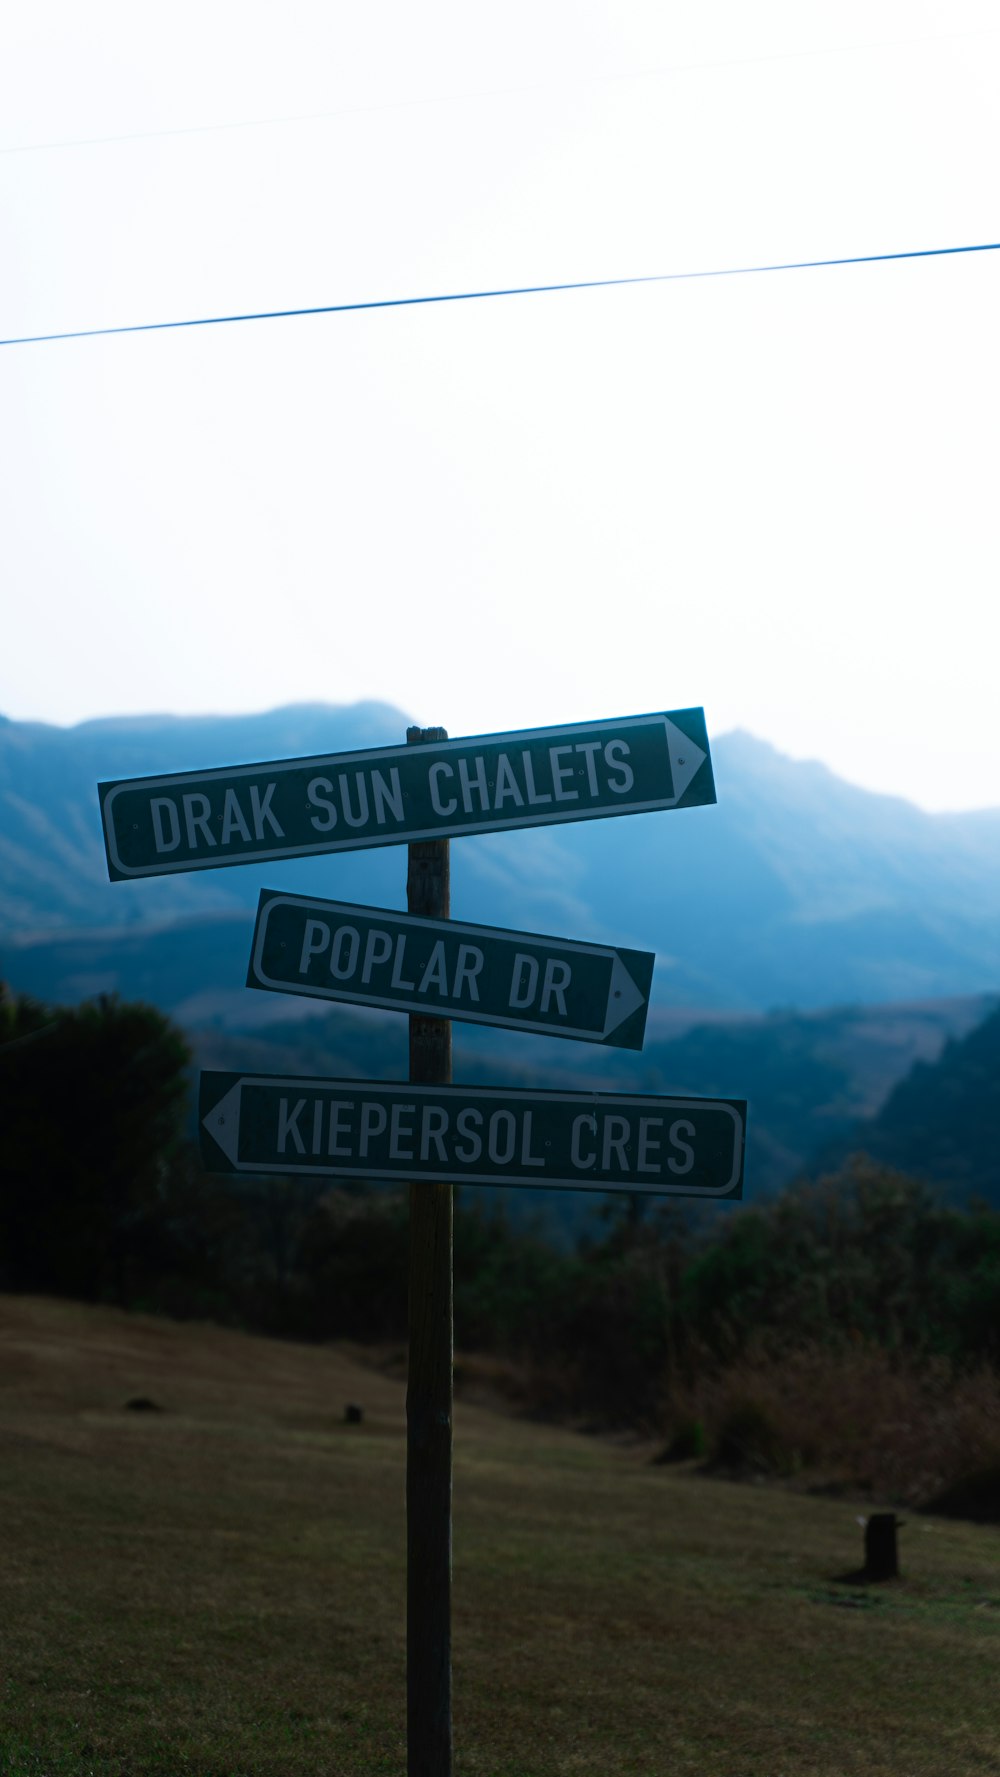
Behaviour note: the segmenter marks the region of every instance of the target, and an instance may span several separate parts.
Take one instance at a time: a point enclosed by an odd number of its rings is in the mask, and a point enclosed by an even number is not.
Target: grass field
[[[400,1777],[405,1771],[404,1666],[403,1387],[335,1352],[36,1299],[0,1297],[0,1772],[5,1777],[305,1777]],[[900,1534],[902,1580],[869,1590],[835,1578],[861,1562],[860,1504],[716,1481],[651,1465],[648,1449],[619,1447],[462,1405],[457,1409],[454,1517],[454,1712],[457,1777],[646,1773],[666,1777],[946,1777],[1000,1771],[1000,1530],[912,1516]],[[363,1425],[344,1424],[346,1402],[364,1404]],[[129,1411],[124,1403],[142,1395],[163,1410]]]

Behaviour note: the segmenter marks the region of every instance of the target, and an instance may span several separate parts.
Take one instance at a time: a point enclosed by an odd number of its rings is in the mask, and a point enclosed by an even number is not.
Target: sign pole
[[[452,1766],[451,1654],[452,1461],[453,1344],[452,1231],[453,1202],[451,1183],[424,1181],[409,1184],[409,1348],[407,1399],[407,1689],[408,1777],[450,1777]],[[408,846],[407,904],[410,915],[447,919],[450,911],[449,840],[416,841]],[[411,1013],[409,1020],[409,1079],[412,1084],[448,1085],[452,1078],[451,1021],[444,1018]],[[419,745],[447,740],[444,728],[413,728],[407,729],[407,744]]]

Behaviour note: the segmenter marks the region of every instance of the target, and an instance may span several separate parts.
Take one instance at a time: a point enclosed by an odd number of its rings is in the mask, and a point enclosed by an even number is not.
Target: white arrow
[[[614,1031],[634,1012],[645,1003],[645,998],[626,968],[620,957],[616,955],[613,962],[604,1032],[604,1038]]]
[[[240,1102],[242,1082],[237,1082],[203,1119],[203,1126],[211,1135],[232,1165],[236,1166],[238,1157]]]
[[[679,801],[707,756],[706,752],[696,745],[668,718],[664,718],[673,784],[674,802]]]

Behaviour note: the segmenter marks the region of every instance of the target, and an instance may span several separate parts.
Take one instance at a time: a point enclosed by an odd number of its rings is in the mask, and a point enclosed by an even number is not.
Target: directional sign
[[[110,877],[116,880],[537,825],[560,823],[712,803],[716,799],[703,710],[694,709],[569,726],[128,780],[99,785]]]
[[[744,1101],[374,1083],[360,1081],[247,1076],[212,1072],[201,1074],[199,1113],[202,1157],[210,1171],[248,1173],[301,1173],[328,1176],[621,1191],[709,1198],[739,1198],[742,1194],[746,1109]]]
[[[447,1017],[641,1050],[654,962],[653,954],[451,921],[422,918],[378,909],[262,890],[246,984],[251,987],[330,1000]]]

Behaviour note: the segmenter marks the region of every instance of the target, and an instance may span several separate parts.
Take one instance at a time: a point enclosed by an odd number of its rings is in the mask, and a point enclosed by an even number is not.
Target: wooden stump
[[[897,1532],[899,1521],[894,1513],[878,1513],[870,1515],[865,1524],[865,1535],[864,1539],[865,1555],[864,1578],[871,1581],[880,1581],[898,1577]]]

